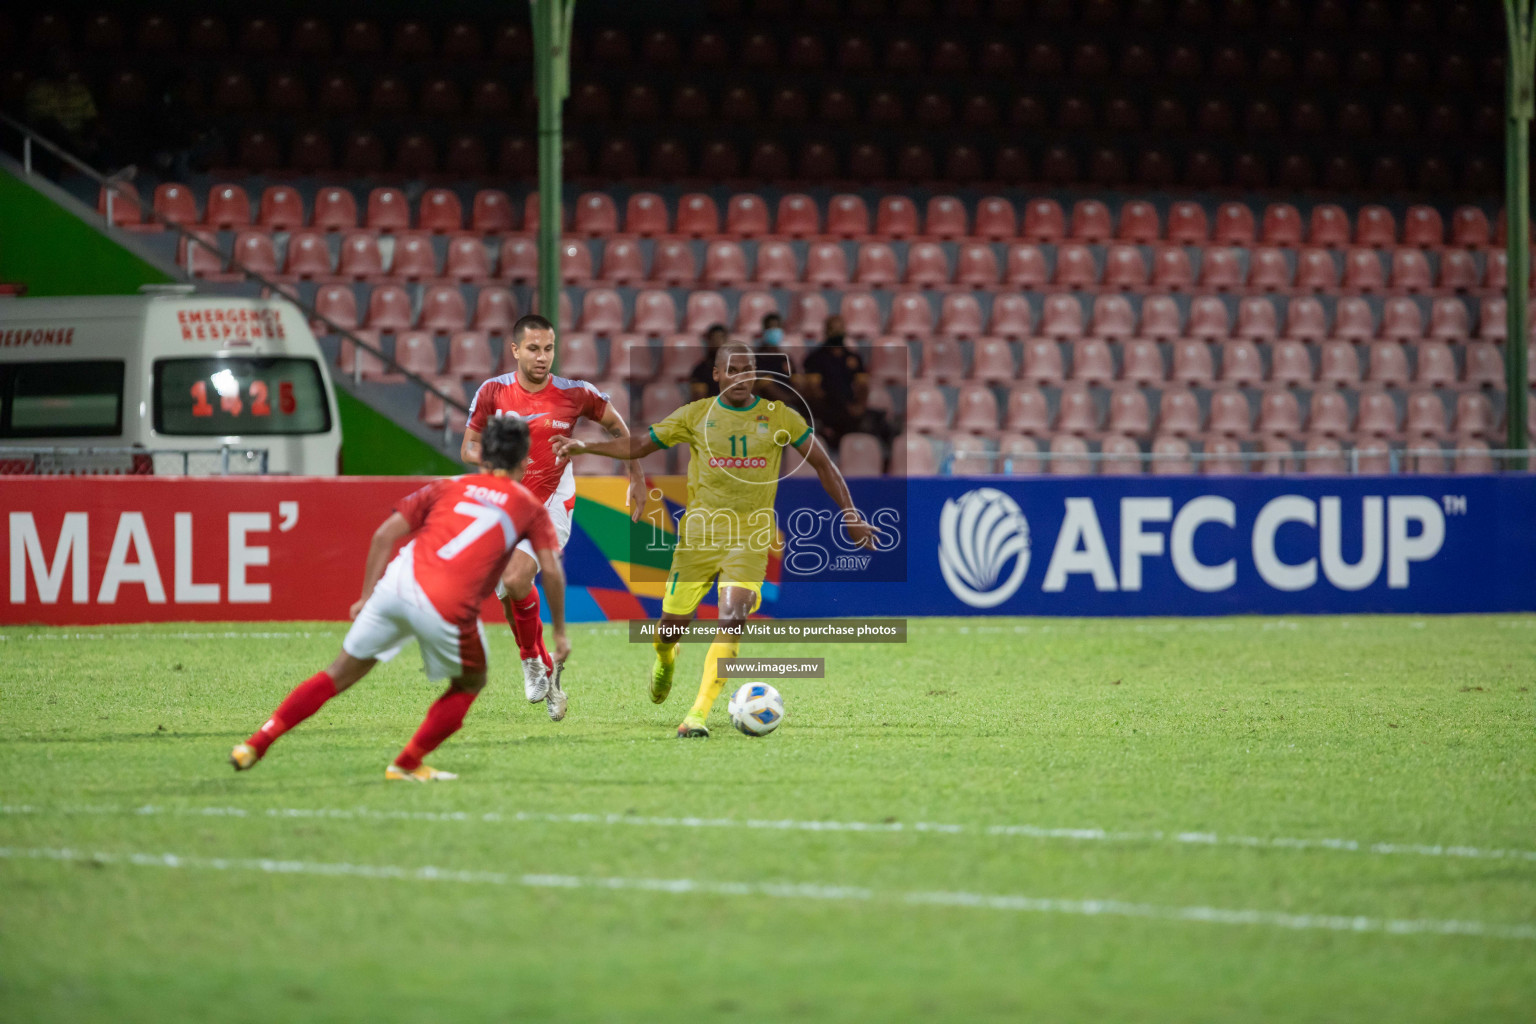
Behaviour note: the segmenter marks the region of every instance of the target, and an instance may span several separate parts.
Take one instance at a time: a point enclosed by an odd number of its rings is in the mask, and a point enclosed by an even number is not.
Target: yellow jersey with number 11
[[[783,403],[755,396],[749,405],[734,408],[718,396],[687,403],[650,428],[651,439],[666,449],[686,442],[691,448],[687,487],[687,509],[691,512],[729,512],[741,517],[773,508],[785,445],[801,445],[812,432],[803,416]]]

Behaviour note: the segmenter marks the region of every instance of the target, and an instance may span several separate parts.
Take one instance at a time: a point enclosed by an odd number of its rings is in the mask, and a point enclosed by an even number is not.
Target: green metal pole
[[[538,309],[559,328],[561,199],[562,169],[562,107],[569,90],[569,46],[574,0],[531,0],[535,64],[535,85],[538,101],[538,177],[540,213],[538,239]]]
[[[1506,162],[1507,324],[1506,355],[1507,385],[1507,448],[1520,451],[1527,449],[1527,377],[1530,276],[1530,172],[1529,161],[1530,123],[1536,108],[1532,77],[1536,77],[1536,53],[1532,39],[1532,0],[1504,0],[1508,32]],[[1527,469],[1527,458],[1517,456],[1511,469]]]

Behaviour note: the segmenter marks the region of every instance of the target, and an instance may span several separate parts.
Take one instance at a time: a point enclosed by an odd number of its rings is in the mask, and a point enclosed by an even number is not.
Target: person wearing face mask
[[[809,411],[804,400],[791,384],[794,371],[793,354],[786,349],[781,316],[776,313],[768,313],[762,318],[760,335],[754,349],[759,377],[758,393],[773,401],[784,402],[803,416],[807,416]]]

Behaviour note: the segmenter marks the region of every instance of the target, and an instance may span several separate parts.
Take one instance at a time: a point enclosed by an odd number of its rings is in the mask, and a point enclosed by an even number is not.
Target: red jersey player
[[[562,551],[569,539],[575,496],[575,479],[569,460],[555,456],[549,441],[556,437],[570,437],[581,417],[598,422],[613,437],[628,437],[628,429],[621,415],[609,404],[607,396],[589,382],[562,377],[551,373],[557,346],[554,326],[540,315],[525,315],[514,324],[510,337],[517,369],[482,383],[472,402],[461,450],[462,461],[473,466],[480,461],[483,430],[494,416],[514,414],[529,423],[531,449],[524,484],[547,507]],[[518,644],[528,702],[546,701],[550,718],[559,721],[565,715],[566,701],[553,661],[543,645],[538,593],[533,582],[539,569],[531,546],[519,544],[497,593]],[[645,501],[644,471],[634,462],[629,464],[630,482],[625,501],[633,519],[638,519]]]
[[[373,535],[366,563],[362,596],[350,611],[354,621],[333,664],[294,689],[259,730],[230,753],[236,771],[252,768],[278,737],[318,711],[324,703],[365,676],[381,660],[389,660],[413,637],[417,639],[429,679],[449,678],[448,690],[432,705],[414,737],[386,771],[386,780],[439,781],[457,777],[422,764],[423,758],[459,729],[468,709],[486,682],[487,657],[478,610],[501,576],[515,546],[527,542],[536,553],[546,579],[555,636],[555,655],[562,663],[570,651],[564,624],[564,580],[554,528],[541,502],[519,483],[528,459],[529,431],[523,421],[507,417],[489,424],[481,440],[481,473],[439,480],[406,496]],[[391,550],[408,537],[409,541],[385,567]]]

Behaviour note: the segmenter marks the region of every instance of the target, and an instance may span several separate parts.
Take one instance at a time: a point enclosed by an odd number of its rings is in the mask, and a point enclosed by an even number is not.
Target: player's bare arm
[[[632,521],[638,521],[644,508],[646,488],[643,469],[637,461],[630,460],[628,468],[629,482],[626,493],[626,506],[630,512]],[[623,418],[610,403],[599,423],[613,438],[626,438],[630,436],[628,428]]]
[[[555,549],[539,549],[536,553],[544,586],[544,595],[549,605],[552,630],[555,642],[552,658],[557,663],[563,663],[569,656],[571,649],[566,630],[565,611],[565,579],[559,552]]]
[[[844,478],[820,441],[812,434],[796,448],[816,472],[823,487],[843,511],[844,524],[850,538],[853,542],[866,549],[875,550],[879,531],[864,519],[855,506]]]
[[[350,618],[355,619],[373,592],[387,565],[394,550],[412,531],[410,524],[399,512],[394,512],[379,526],[372,537],[365,565],[365,572],[361,598],[350,608]]]
[[[481,448],[481,432],[471,429],[466,429],[462,439],[460,457],[461,461],[471,468],[477,468],[480,462]]]
[[[558,458],[570,458],[576,455],[589,453],[628,461],[640,459],[661,449],[647,432],[644,436],[631,434],[601,442],[587,442],[571,437],[558,436],[551,439],[552,448]]]

